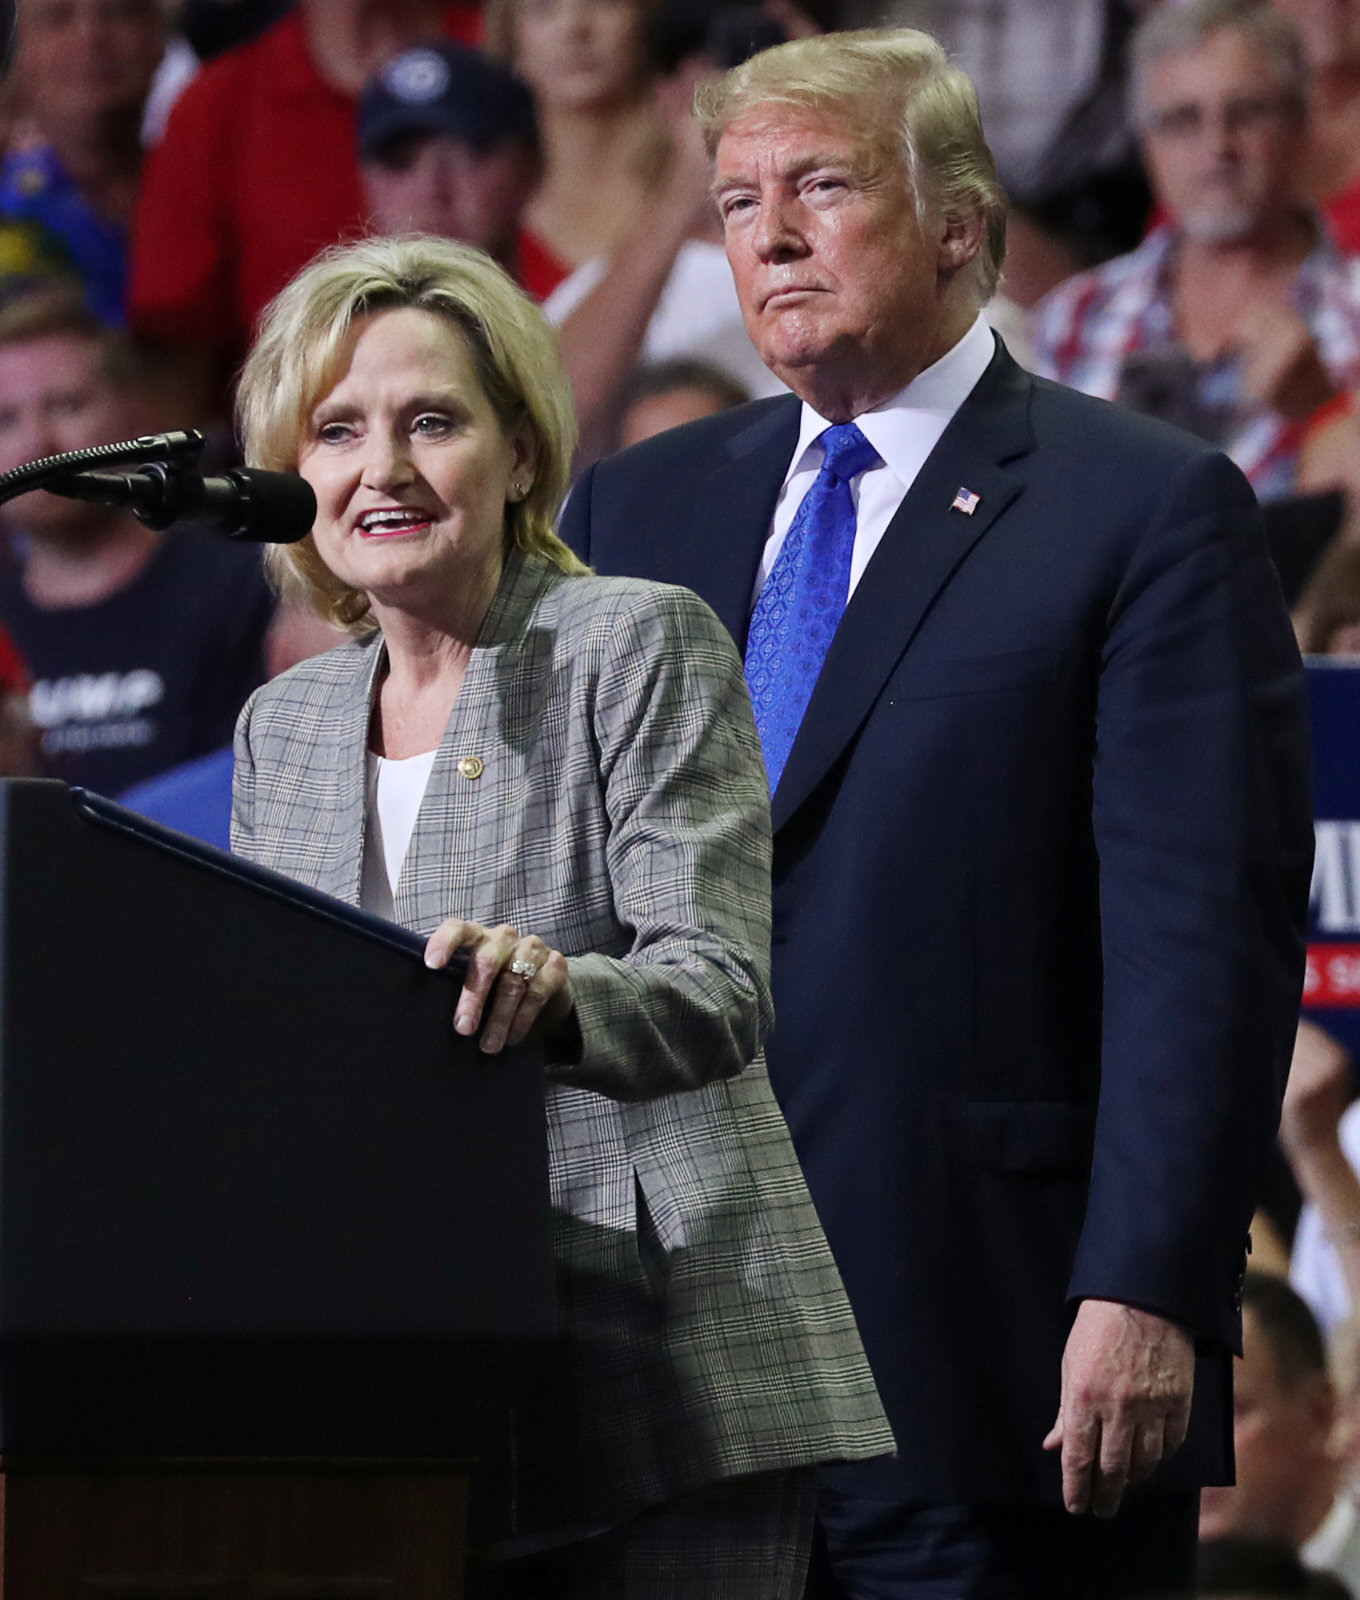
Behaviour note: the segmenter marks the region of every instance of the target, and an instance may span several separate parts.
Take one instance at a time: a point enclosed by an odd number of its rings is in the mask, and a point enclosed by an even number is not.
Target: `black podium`
[[[424,969],[419,938],[59,783],[0,782],[0,1434],[3,1600],[398,1599],[459,1594],[468,1464],[513,1436],[514,1398],[553,1334],[542,1063],[532,1048],[487,1059],[450,1027],[458,974]]]

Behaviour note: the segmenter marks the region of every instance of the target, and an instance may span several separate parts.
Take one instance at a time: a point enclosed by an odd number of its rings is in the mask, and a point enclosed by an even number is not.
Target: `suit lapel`
[[[1022,479],[1004,465],[1034,448],[1028,415],[1032,382],[1000,347],[976,388],[949,425],[898,509],[853,595],[829,651],[773,800],[773,825],[777,831],[797,810],[862,725],[888,678],[952,574],[1022,491]],[[980,497],[971,516],[950,506],[961,487]]]
[[[665,576],[702,594],[744,652],[754,583],[779,492],[797,442],[802,408],[792,395],[761,406],[760,415],[726,442],[722,459],[702,485],[702,501],[692,497],[680,485],[674,502],[682,514],[675,519],[672,548],[666,560]]]

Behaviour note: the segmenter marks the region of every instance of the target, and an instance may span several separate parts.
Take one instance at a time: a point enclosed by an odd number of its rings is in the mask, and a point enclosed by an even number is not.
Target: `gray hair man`
[[[1133,95],[1148,171],[1165,219],[1136,250],[1060,286],[1041,305],[1035,329],[1035,371],[1183,426],[1229,452],[1264,500],[1294,491],[1301,443],[1312,419],[1329,417],[1341,392],[1360,380],[1360,265],[1336,252],[1318,218],[1299,200],[1299,178],[1307,150],[1308,86],[1303,44],[1292,24],[1262,0],[1191,0],[1187,5],[1160,7],[1141,24],[1132,44]]]
[[[794,392],[664,433],[590,469],[569,501],[563,534],[598,569],[685,583],[704,594],[742,646],[772,786],[775,1026],[769,1069],[849,1292],[898,1445],[896,1457],[823,1473],[824,1593],[859,1596],[1114,1596],[1189,1587],[1200,1483],[1222,1481],[1244,1241],[1287,1070],[1300,987],[1311,840],[1301,672],[1248,485],[1226,458],[1185,435],[1027,376],[979,316],[1003,260],[1004,210],[969,84],[922,33],[890,30],[812,38],[755,56],[701,98],[726,244],[749,333],[766,363]]]

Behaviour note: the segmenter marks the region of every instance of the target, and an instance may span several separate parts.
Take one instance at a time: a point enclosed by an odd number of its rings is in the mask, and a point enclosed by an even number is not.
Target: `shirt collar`
[[[932,435],[932,446],[979,380],[995,354],[995,339],[981,311],[967,332],[948,352],[916,377],[893,398],[853,419],[885,464],[905,483],[911,483],[920,467],[920,440],[924,431]],[[805,456],[831,423],[805,402],[802,406],[799,437],[785,481],[808,464]]]

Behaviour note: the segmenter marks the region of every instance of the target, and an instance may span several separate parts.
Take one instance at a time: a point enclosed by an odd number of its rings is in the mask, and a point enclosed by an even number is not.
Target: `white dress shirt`
[[[924,370],[895,397],[853,420],[881,457],[882,465],[865,470],[850,483],[858,517],[848,591],[851,595],[906,494],[946,428],[990,363],[995,350],[993,335],[981,313],[961,340],[934,364]],[[804,402],[798,441],[776,506],[752,597],[752,606],[773,566],[799,506],[819,474],[825,453],[817,438],[832,424]]]

